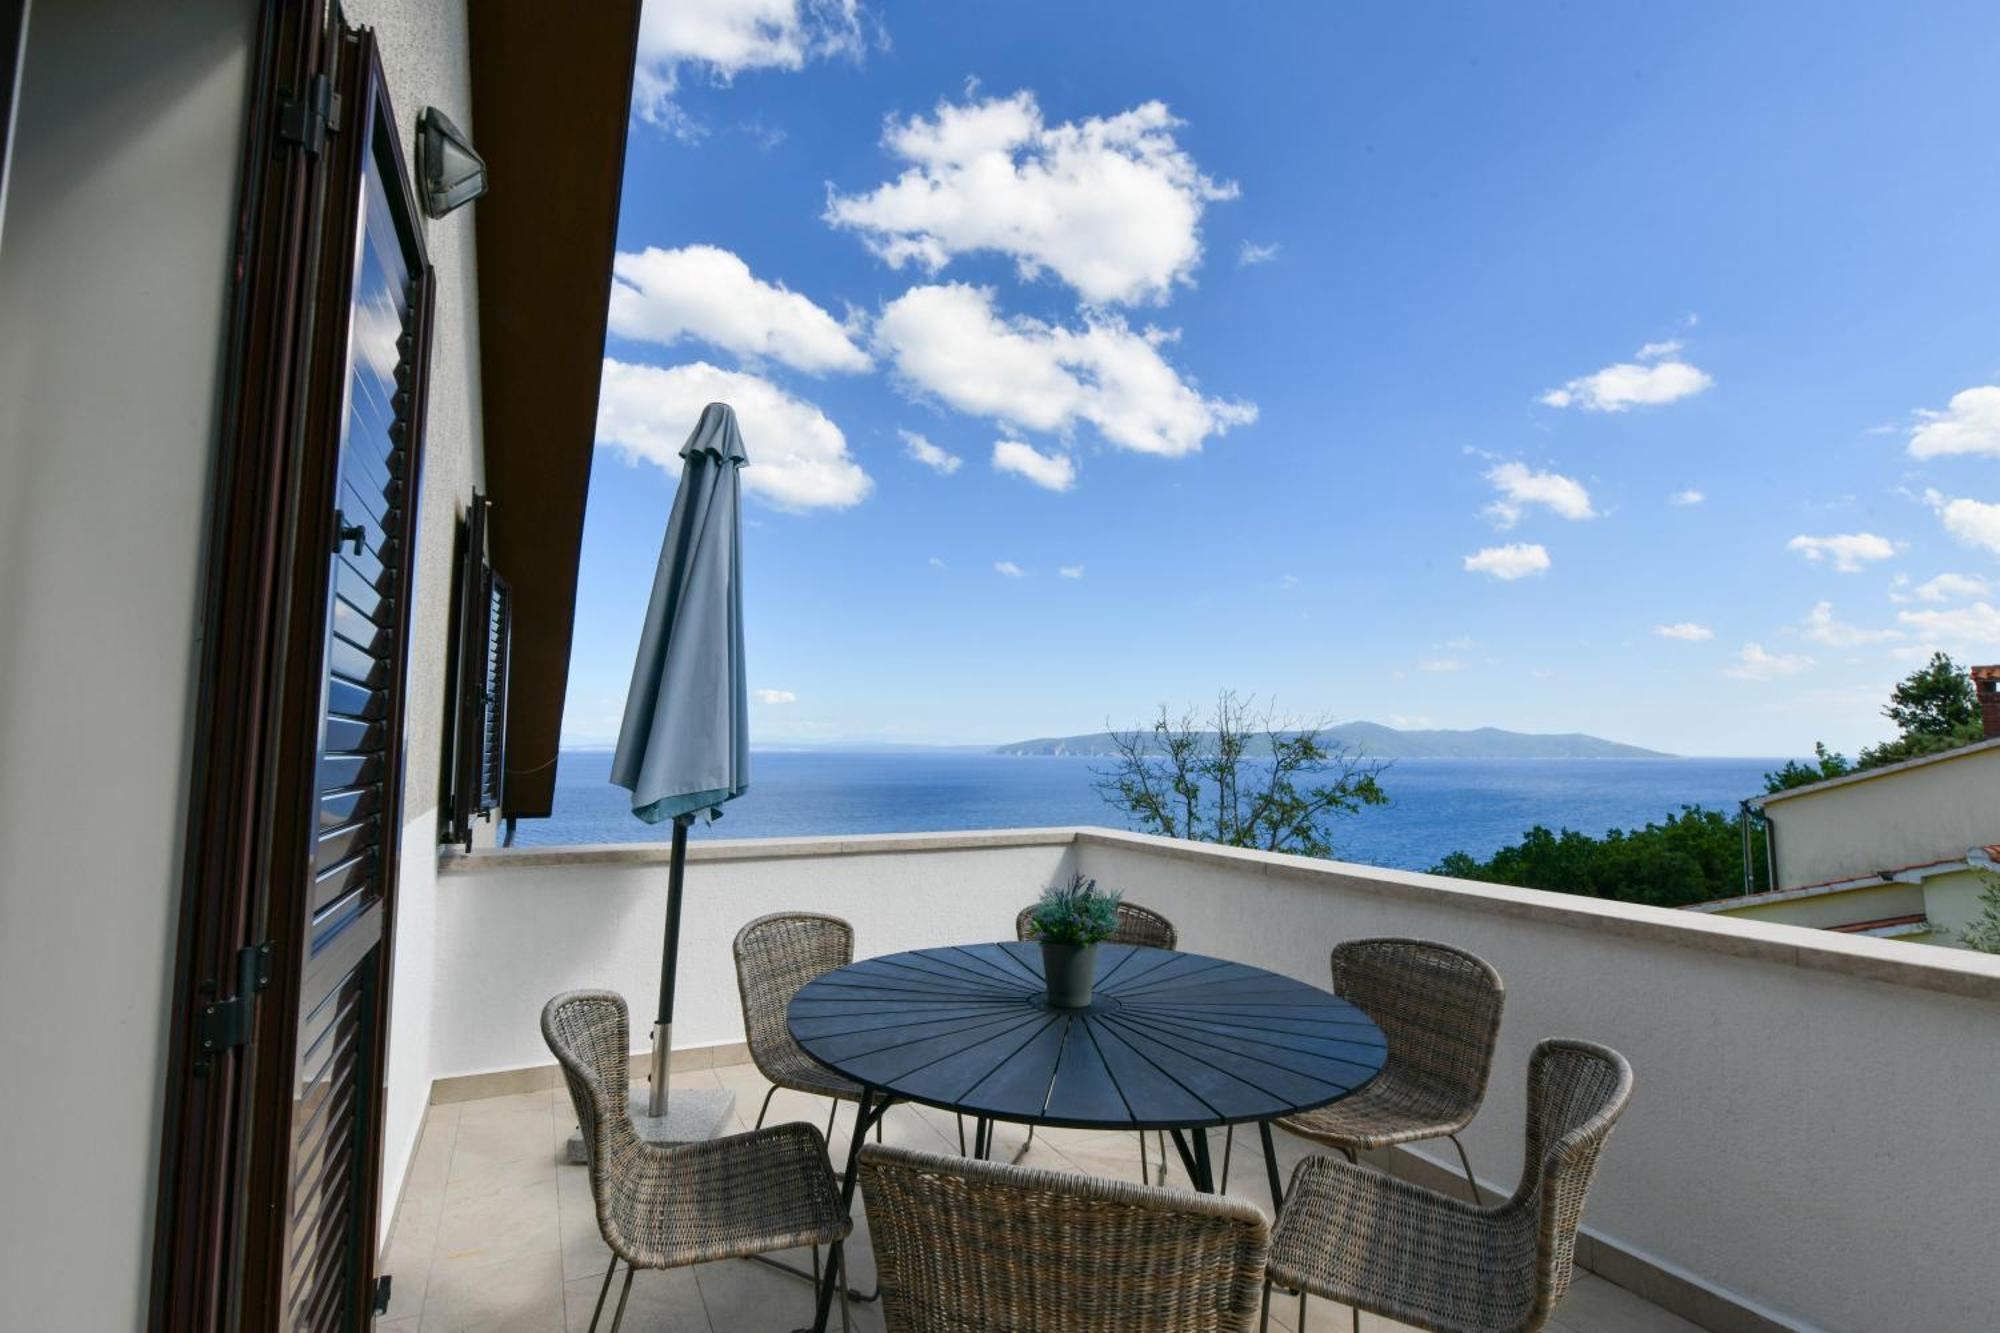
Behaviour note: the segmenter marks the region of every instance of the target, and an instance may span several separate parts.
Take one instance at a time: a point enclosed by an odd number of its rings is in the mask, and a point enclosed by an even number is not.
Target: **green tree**
[[[1980,895],[1981,913],[1970,926],[1958,932],[1959,941],[1968,948],[1987,953],[2000,954],[2000,877],[1989,874],[1983,876],[1985,886]]]
[[[1973,743],[1984,737],[1975,689],[1968,673],[1943,652],[1937,652],[1926,665],[1898,683],[1882,713],[1900,728],[1899,738],[1862,750],[1857,758],[1857,769],[1871,769]]]
[[[1111,733],[1115,754],[1110,768],[1095,770],[1095,789],[1143,832],[1233,846],[1324,857],[1333,855],[1333,830],[1339,819],[1389,800],[1378,779],[1386,766],[1325,737],[1326,721],[1302,724],[1224,690],[1207,720],[1188,709],[1176,720],[1163,705],[1150,728]]]
[[[1853,766],[1846,756],[1828,749],[1824,742],[1815,742],[1816,763],[1808,764],[1794,760],[1788,761],[1778,770],[1764,774],[1765,793],[1775,793],[1846,775],[1853,770]]]
[[[1520,842],[1502,848],[1484,862],[1465,852],[1454,852],[1433,868],[1433,872],[1460,878],[1674,908],[1744,892],[1742,830],[1737,815],[1690,805],[1660,821],[1632,831],[1613,829],[1600,838],[1569,829],[1557,831],[1539,825],[1525,832]],[[1752,825],[1753,890],[1763,888],[1763,829]]]

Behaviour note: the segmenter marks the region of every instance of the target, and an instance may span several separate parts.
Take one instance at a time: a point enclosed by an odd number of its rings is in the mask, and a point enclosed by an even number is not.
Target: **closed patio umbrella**
[[[709,404],[680,453],[683,465],[648,608],[611,772],[611,782],[631,790],[633,814],[650,823],[674,821],[658,1013],[654,1034],[647,1116],[668,1115],[668,1070],[688,829],[695,815],[741,795],[749,784],[747,697],[742,624],[739,517],[739,469],[747,460],[734,412],[726,403]],[[675,1106],[677,1122],[694,1113],[695,1122],[648,1137],[706,1138],[695,1103],[708,1100],[684,1093]],[[714,1118],[718,1123],[730,1113],[727,1101]]]

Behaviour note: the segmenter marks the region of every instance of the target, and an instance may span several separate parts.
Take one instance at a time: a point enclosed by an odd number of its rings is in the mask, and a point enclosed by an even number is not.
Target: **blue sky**
[[[1934,646],[1971,661],[2000,660],[2000,93],[1989,73],[2000,17],[1992,5],[842,5],[773,0],[653,1],[646,18],[565,726],[572,743],[614,735],[683,438],[710,397],[734,401],[747,439],[746,613],[756,741],[997,741],[1126,725],[1233,687],[1296,714],[1420,726],[1580,730],[1682,753],[1776,755],[1879,739],[1886,689]]]

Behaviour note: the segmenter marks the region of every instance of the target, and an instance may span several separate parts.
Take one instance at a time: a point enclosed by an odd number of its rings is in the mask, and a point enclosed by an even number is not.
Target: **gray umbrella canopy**
[[[740,576],[739,471],[747,457],[732,408],[725,404],[709,404],[681,452],[683,468],[654,583],[612,769],[611,782],[631,790],[633,813],[649,823],[674,820],[660,989],[646,1115],[667,1118],[667,1085],[688,826],[694,814],[742,795],[749,783],[748,728]]]
[[[709,404],[681,452],[683,471],[664,539],[611,772],[611,782],[631,791],[633,813],[651,824],[715,807],[744,793],[749,783],[748,725],[740,576],[739,471],[747,458],[734,412],[727,404]]]

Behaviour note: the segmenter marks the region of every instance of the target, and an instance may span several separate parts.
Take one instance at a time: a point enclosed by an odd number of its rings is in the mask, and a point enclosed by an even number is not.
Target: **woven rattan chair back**
[[[1470,952],[1432,941],[1394,938],[1371,938],[1345,942],[1332,949],[1331,964],[1333,991],[1365,1010],[1386,1035],[1390,1061],[1398,1078],[1425,1089],[1436,1104],[1461,1108],[1466,1119],[1481,1105],[1488,1085],[1504,1005],[1504,986],[1498,971]]]
[[[1242,1200],[872,1145],[861,1153],[861,1175],[889,1333],[1130,1333],[1214,1333],[1251,1328],[1256,1317],[1270,1236],[1262,1211]]]
[[[1117,928],[1108,941],[1114,943],[1168,949],[1178,948],[1177,929],[1165,916],[1151,909],[1122,901],[1117,905]],[[1017,915],[1017,940],[1026,941],[1034,938],[1032,925],[1035,906],[1030,904]]]
[[[815,978],[853,962],[854,936],[852,925],[841,918],[817,913],[791,912],[766,915],[747,923],[734,938],[733,951],[749,1050],[753,1063],[766,1078],[779,1083],[789,1082],[785,1071],[815,1067],[816,1063],[797,1046],[786,1024],[786,1009],[798,990]]]
[[[556,995],[544,1006],[541,1021],[544,1038],[561,1067],[579,1123],[595,1194],[603,1184],[605,1167],[637,1140],[628,1100],[629,1022],[625,999],[614,991],[580,990]]]
[[[1585,1199],[1606,1139],[1630,1100],[1634,1072],[1623,1056],[1608,1048],[1584,1041],[1552,1039],[1538,1043],[1530,1060],[1526,1149],[1522,1181],[1502,1212],[1534,1217],[1536,1224],[1536,1286],[1534,1312],[1527,1327],[1539,1328],[1568,1289],[1573,1272],[1575,1241]]]

